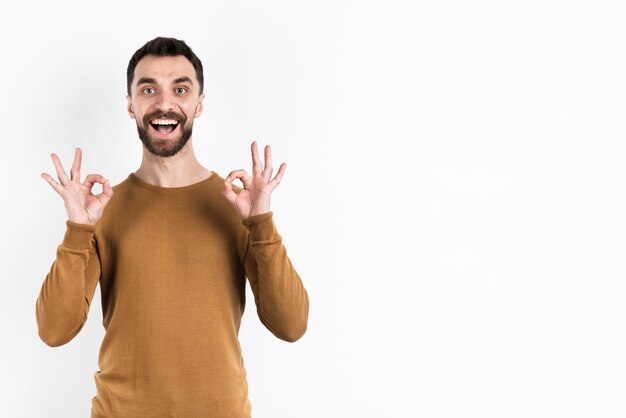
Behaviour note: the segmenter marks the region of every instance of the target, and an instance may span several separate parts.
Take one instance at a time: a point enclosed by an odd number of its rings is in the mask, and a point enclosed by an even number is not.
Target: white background
[[[276,339],[257,319],[250,289],[240,334],[254,418],[357,417],[626,417],[625,255],[626,247],[625,150],[626,8],[621,1],[263,1],[152,1],[123,6],[105,2],[4,3],[0,17],[1,52],[0,81],[2,214],[0,398],[3,417],[88,417],[95,388],[93,377],[103,330],[99,286],[85,327],[70,343],[53,349],[38,339],[34,303],[65,231],[66,212],[62,200],[39,173],[56,174],[49,153],[56,152],[69,171],[75,146],[83,148],[83,174],[100,173],[117,185],[140,166],[141,147],[133,120],[126,114],[126,67],[133,52],[154,36],[174,36],[188,42],[205,66],[205,112],[194,124],[194,147],[200,163],[224,176],[236,168],[251,170],[250,141],[272,145],[275,167],[287,161],[285,177],[272,196],[272,209],[286,248],[309,293],[311,303],[308,332],[293,344]]]

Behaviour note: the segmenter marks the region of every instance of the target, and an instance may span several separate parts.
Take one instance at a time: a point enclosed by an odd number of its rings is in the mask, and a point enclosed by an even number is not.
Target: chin
[[[157,138],[152,135],[138,126],[139,137],[145,148],[153,155],[161,157],[170,157],[179,153],[186,145],[191,138],[191,127],[178,135],[178,136],[170,138]]]

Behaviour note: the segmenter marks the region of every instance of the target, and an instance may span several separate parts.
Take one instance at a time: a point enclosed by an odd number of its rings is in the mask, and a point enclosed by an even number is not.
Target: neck
[[[191,137],[188,142],[176,155],[169,157],[162,157],[152,154],[143,146],[143,154],[141,166],[134,174],[147,183],[162,187],[181,187],[193,184],[208,178],[213,173],[198,162],[193,149]]]

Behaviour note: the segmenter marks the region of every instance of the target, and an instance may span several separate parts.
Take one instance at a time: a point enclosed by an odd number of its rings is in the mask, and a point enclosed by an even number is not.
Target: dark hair
[[[147,55],[164,56],[185,56],[192,64],[196,72],[196,77],[199,83],[200,89],[200,94],[202,94],[204,85],[203,68],[201,61],[184,41],[173,38],[163,37],[156,37],[138,49],[130,59],[127,70],[127,93],[131,95],[131,87],[134,76],[134,71],[137,64],[141,59]]]

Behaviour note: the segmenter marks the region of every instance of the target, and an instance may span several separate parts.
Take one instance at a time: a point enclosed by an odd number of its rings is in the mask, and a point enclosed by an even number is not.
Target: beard
[[[144,146],[151,154],[161,157],[170,157],[176,155],[186,144],[191,137],[193,125],[193,118],[187,127],[187,118],[183,115],[172,112],[154,112],[143,117],[143,126],[137,122],[137,129],[139,137]],[[160,138],[153,136],[150,130],[150,121],[156,118],[173,119],[179,122],[176,128],[180,131],[178,137],[167,139]]]

